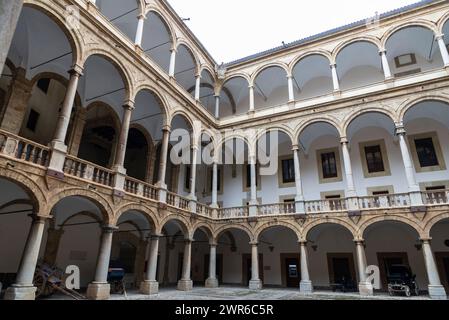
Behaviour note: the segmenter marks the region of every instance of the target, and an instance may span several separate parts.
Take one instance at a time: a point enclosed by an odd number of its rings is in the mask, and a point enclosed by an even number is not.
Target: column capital
[[[331,63],[330,66],[331,69],[335,69],[337,66],[337,64],[335,63]]]
[[[352,240],[354,241],[356,245],[363,245],[365,244],[365,240],[362,238],[356,238]]]
[[[67,72],[71,75],[77,76],[79,77],[83,76],[83,74],[84,68],[81,66],[77,64],[76,64],[72,66],[72,68]]]
[[[387,52],[385,48],[383,48],[379,50],[379,55],[383,55],[387,53],[385,52]]]
[[[54,217],[52,216],[44,216],[36,214],[29,214],[28,216],[32,218],[33,223],[45,223],[48,219],[52,219]]]
[[[164,236],[161,234],[152,234],[148,236],[147,235],[147,240],[151,240],[149,241],[156,240],[160,240],[158,239]]]
[[[134,101],[130,100],[128,100],[124,102],[123,107],[125,109],[131,110],[132,112],[135,108],[135,104]]]
[[[306,239],[300,239],[302,240],[298,240],[298,243],[302,246],[306,246],[308,242]]]
[[[144,14],[139,14],[137,17],[138,20],[143,20],[147,19],[146,15]]]
[[[195,241],[193,238],[184,238],[184,243],[186,244],[190,244]]]
[[[340,142],[342,145],[346,144],[350,143],[349,142],[346,136],[342,136],[344,137],[340,137]]]
[[[298,144],[293,144],[292,147],[292,151],[298,151],[299,153],[300,149],[300,148]]]
[[[258,244],[258,241],[251,241],[248,243],[252,246],[258,246],[259,242]]]
[[[430,243],[432,239],[432,237],[427,237],[429,238],[420,238],[419,240],[423,243]]]
[[[248,87],[250,89],[254,89],[255,85],[253,84],[249,84]]]
[[[210,247],[217,247],[218,245],[217,241],[215,240],[211,240],[209,243]]]
[[[444,38],[444,34],[442,33],[438,33],[440,34],[436,34],[435,37],[435,41],[443,40]]]
[[[114,225],[104,225],[101,227],[104,233],[112,233],[118,230],[120,228]]]
[[[165,132],[166,132],[170,133],[171,131],[171,126],[169,125],[165,125],[162,127],[162,131]]]
[[[397,124],[395,128],[395,134],[399,136],[402,135],[406,135],[406,130],[403,124]]]

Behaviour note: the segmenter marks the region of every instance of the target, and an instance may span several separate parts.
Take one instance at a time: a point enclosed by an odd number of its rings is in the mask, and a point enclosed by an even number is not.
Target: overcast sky
[[[375,11],[383,13],[410,4],[418,2],[418,0],[376,0],[372,1],[364,0],[277,0],[273,1],[261,0],[227,0],[223,1],[213,0],[167,0],[182,18],[188,18],[192,20],[186,22],[206,48],[219,63],[228,62],[281,45],[283,40],[287,43],[375,15]]]

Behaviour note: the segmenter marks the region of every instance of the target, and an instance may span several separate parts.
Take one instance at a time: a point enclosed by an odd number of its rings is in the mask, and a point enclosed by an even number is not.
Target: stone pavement
[[[157,296],[148,296],[140,294],[136,291],[127,291],[126,295],[112,295],[110,300],[430,300],[428,296],[411,297],[399,296],[390,297],[389,295],[382,293],[369,298],[359,296],[358,293],[345,293],[325,291],[318,291],[310,296],[301,295],[297,289],[273,289],[269,288],[258,291],[252,291],[243,287],[223,287],[212,289],[198,287],[189,292],[184,292],[176,290],[176,288],[162,288]],[[53,300],[70,299],[70,298],[58,294],[47,299]]]

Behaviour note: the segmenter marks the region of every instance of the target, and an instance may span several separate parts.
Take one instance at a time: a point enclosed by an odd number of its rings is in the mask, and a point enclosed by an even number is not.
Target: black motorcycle
[[[413,274],[409,266],[405,265],[391,265],[388,269],[387,279],[388,281],[388,293],[392,296],[398,293],[406,294],[404,296],[410,297],[412,294],[418,296],[419,294],[419,289],[416,280],[416,275]]]

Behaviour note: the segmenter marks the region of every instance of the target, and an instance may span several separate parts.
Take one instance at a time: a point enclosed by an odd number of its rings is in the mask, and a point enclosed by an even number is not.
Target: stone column
[[[380,53],[383,70],[384,72],[385,80],[389,80],[393,78],[391,72],[391,71],[388,60],[386,55],[386,51],[385,50],[381,50]]]
[[[331,64],[331,69],[333,84],[335,94],[336,93],[340,92],[340,87],[338,75],[336,67],[336,64]]]
[[[257,174],[256,159],[255,155],[250,155],[249,158],[250,167],[251,187],[250,186],[251,192],[249,205],[250,205],[249,211],[249,215],[252,216],[256,216],[257,214],[257,208],[258,204],[257,197],[257,183],[256,176]]]
[[[289,101],[287,102],[294,102],[295,100],[294,92],[293,79],[293,75],[289,75],[287,76],[288,82],[288,87]]]
[[[213,164],[213,168],[212,173],[213,171],[212,178],[212,195],[211,208],[218,208],[218,165],[216,161],[215,160]]]
[[[358,203],[357,194],[355,188],[352,170],[352,166],[349,151],[349,146],[348,148],[349,143],[346,137],[341,137],[341,147],[345,171],[347,188],[348,208],[350,212],[356,212],[359,210]]]
[[[10,287],[6,291],[4,299],[7,300],[34,300],[37,288],[33,284],[34,273],[36,268],[45,225],[45,218],[34,215],[32,215],[33,222],[32,222],[19,267],[16,277],[15,283]]]
[[[301,174],[300,167],[299,150],[299,146],[297,145],[293,145],[292,152],[293,150],[294,160],[295,179],[296,191],[295,205],[296,207],[296,213],[301,214],[305,214],[305,209],[303,192]]]
[[[410,195],[411,205],[415,207],[419,207],[423,206],[422,198],[419,186],[416,180],[415,173],[415,169],[412,162],[408,146],[406,139],[406,132],[404,127],[399,124],[396,128],[396,135],[398,136],[403,162],[409,190]]]
[[[145,278],[145,280],[141,283],[140,290],[141,293],[149,295],[153,295],[158,293],[159,285],[156,278],[157,266],[158,259],[159,239],[160,235],[154,235],[150,237],[150,249],[149,256]]]
[[[143,33],[145,18],[146,17],[142,14],[137,17],[138,19],[138,23],[135,38],[135,45],[141,47],[142,45]]]
[[[175,77],[175,73],[176,57],[176,49],[172,48],[174,49],[171,49],[170,63],[169,68],[169,76],[173,78]]]
[[[301,241],[299,242],[300,246],[300,261],[301,273],[300,292],[303,294],[312,294],[313,292],[313,288],[309,273],[308,257],[307,246],[307,241]]]
[[[113,226],[104,226],[101,238],[99,254],[96,267],[95,278],[93,282],[88,285],[87,294],[87,298],[94,300],[106,300],[110,298],[110,285],[107,281],[107,278],[110,260],[113,232],[118,229]]]
[[[67,132],[69,125],[77,90],[79,79],[82,75],[83,68],[76,65],[69,71],[70,78],[63,103],[56,126],[54,137],[52,143],[52,151],[48,171],[50,175],[58,177],[63,177],[63,170],[65,159],[67,152],[67,147],[65,143]]]
[[[26,79],[26,70],[22,68],[18,68],[14,77],[11,82],[9,95],[7,96],[5,105],[3,111],[3,115],[1,125],[1,129],[17,135],[19,135],[24,119],[33,87],[31,81]]]
[[[185,239],[185,245],[183,258],[183,262],[182,277],[178,282],[177,289],[181,291],[191,291],[193,288],[193,282],[191,279],[191,253],[192,239]]]
[[[21,12],[23,4],[23,0],[7,0],[1,2],[0,19],[0,26],[2,26],[0,29],[0,73],[3,69],[10,47]]]
[[[201,75],[199,74],[196,75],[195,93],[195,99],[196,101],[200,101],[201,81]]]
[[[255,86],[251,85],[249,87],[249,112],[254,112],[255,110],[255,102],[254,91],[254,87]]]
[[[215,97],[215,118],[218,119],[220,118],[220,97],[221,96],[217,95]]]
[[[357,266],[360,280],[359,285],[359,292],[361,296],[372,296],[373,294],[373,284],[367,281],[367,276],[366,271],[367,267],[366,258],[363,241],[359,240],[354,241],[356,242]]]
[[[435,259],[431,248],[430,239],[422,239],[422,248],[426,269],[427,274],[429,282],[428,289],[429,295],[432,299],[445,300],[447,299],[447,296],[444,287],[442,286]]]
[[[445,68],[449,66],[449,55],[444,39],[444,34],[439,34],[441,35],[437,35],[435,38],[438,43],[439,48],[444,64]]]
[[[219,285],[218,280],[216,276],[216,255],[217,243],[211,243],[210,245],[209,266],[209,276],[207,280],[206,278],[205,287],[208,288],[217,288]]]
[[[166,172],[168,153],[168,149],[170,133],[170,126],[164,126],[162,130],[163,131],[162,144],[160,156],[159,171],[158,175],[159,174],[157,186],[160,189],[165,192],[160,193],[160,195],[159,200],[162,202],[166,202],[166,193],[167,185],[165,181],[166,179]]]
[[[251,279],[249,283],[249,289],[252,290],[261,290],[262,288],[262,281],[260,280],[259,273],[259,264],[258,247],[258,243],[256,242],[252,242],[250,243],[252,251],[251,264],[252,262],[251,269]]]
[[[123,193],[126,176],[126,170],[124,166],[128,136],[132,113],[134,109],[134,103],[130,101],[123,105],[124,111],[119,138],[116,150],[117,150],[116,154],[113,168],[115,172],[114,190],[117,195],[122,195]]]

